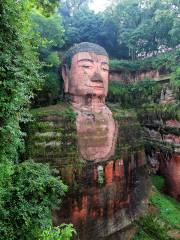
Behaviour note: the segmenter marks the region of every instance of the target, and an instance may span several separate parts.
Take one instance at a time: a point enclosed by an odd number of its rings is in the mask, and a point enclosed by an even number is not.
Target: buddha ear
[[[62,75],[64,82],[64,89],[65,93],[67,93],[69,89],[69,69],[67,65],[65,63],[62,67]]]

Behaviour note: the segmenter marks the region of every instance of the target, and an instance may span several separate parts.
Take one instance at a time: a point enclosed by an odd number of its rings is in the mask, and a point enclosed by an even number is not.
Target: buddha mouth
[[[97,85],[89,85],[88,87],[94,88],[97,89],[104,89],[104,86],[103,85],[99,85],[95,84]]]
[[[100,86],[95,86],[92,88],[100,89],[104,89],[104,87]]]

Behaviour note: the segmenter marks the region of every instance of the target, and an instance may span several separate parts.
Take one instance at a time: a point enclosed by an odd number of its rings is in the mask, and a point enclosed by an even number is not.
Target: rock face
[[[125,70],[111,69],[110,72],[109,80],[112,81],[117,81],[129,83],[132,83],[137,81],[147,79],[145,78],[154,79],[155,81],[159,81],[163,83],[168,83],[170,80],[170,74],[166,73],[162,73],[157,70],[141,71],[129,71]],[[172,92],[168,90],[166,94],[166,98],[169,97],[171,97]],[[164,97],[162,94],[162,102]]]
[[[164,192],[175,198],[176,200],[180,201],[180,153],[176,152],[176,153],[169,154],[165,154],[159,151],[155,151],[157,152],[151,152],[151,156],[149,156],[149,161],[155,172],[158,172],[164,177],[165,181],[165,185],[163,189],[161,190]]]
[[[77,111],[77,118],[76,122],[78,137],[78,143],[79,149],[83,158],[84,159],[89,160],[87,161],[92,160],[95,162],[106,160],[112,156],[113,156],[114,152],[115,145],[117,140],[117,127],[113,118],[112,115],[111,111],[105,106],[98,112],[83,112]]]
[[[175,100],[175,99],[172,89],[171,90],[168,86],[162,90],[161,94],[160,103],[165,104],[170,102],[174,102]]]
[[[180,129],[180,124],[178,121],[174,120],[168,120],[170,121],[166,121],[166,126],[169,126],[169,132],[171,128],[176,129],[174,133],[170,132],[164,137],[164,141],[165,141],[173,145],[174,149],[174,152],[168,156],[165,156],[161,154],[159,154],[160,169],[160,171],[165,178],[165,184],[164,191],[169,194],[173,197],[180,201]]]
[[[142,169],[137,171],[137,164],[139,164],[139,157],[138,153],[135,157],[134,155],[128,157],[126,156],[119,160],[113,161],[111,160],[101,165],[97,164],[88,164],[83,170],[83,175],[80,181],[83,186],[76,191],[71,193],[62,204],[61,209],[54,212],[54,220],[57,225],[62,222],[72,222],[77,228],[80,239],[98,239],[106,237],[123,229],[131,224],[131,221],[135,219],[138,215],[143,214],[146,209],[147,187],[147,176]],[[128,164],[126,170],[124,164]]]
[[[65,92],[69,94],[71,98],[71,104],[77,114],[76,123],[79,150],[83,159],[87,161],[92,161],[98,162],[108,160],[110,156],[113,156],[117,130],[115,124],[111,111],[105,104],[105,97],[107,96],[108,88],[108,82],[109,60],[106,51],[101,46],[94,44],[85,42],[76,45],[69,49],[65,55],[63,62],[62,75],[64,80]]]
[[[105,100],[108,90],[108,72],[109,68],[108,61],[108,57],[106,51],[98,45],[90,43],[82,43],[74,46],[67,52],[63,60],[62,76],[64,80],[65,92],[69,93],[71,101],[71,107],[67,107],[64,112],[57,107],[55,115],[45,110],[44,116],[40,116],[36,120],[36,125],[34,135],[31,128],[31,136],[29,142],[33,148],[33,158],[39,161],[48,162],[58,170],[61,177],[70,187],[69,193],[63,203],[60,210],[54,211],[53,216],[55,225],[65,222],[72,222],[77,230],[80,239],[85,240],[100,239],[105,238],[125,228],[146,210],[148,193],[148,179],[145,166],[146,164],[140,126],[134,114],[127,112],[122,113],[117,109],[112,109],[105,104]]]
[[[136,72],[127,72],[127,73],[123,70],[111,70],[109,79],[113,81],[132,82],[131,83],[136,81],[139,80],[143,80],[145,78],[159,79],[161,77],[159,71],[155,70],[148,71]]]
[[[149,121],[149,123],[146,119],[143,123],[146,128],[148,143],[150,143],[152,148],[149,153],[148,151],[148,156],[149,162],[155,172],[160,172],[164,176],[165,182],[164,192],[170,195],[180,201],[180,122],[175,119],[171,119],[167,120],[163,119],[161,121],[157,120]]]
[[[78,146],[78,135],[76,129],[76,114],[70,106],[64,106],[58,105],[40,109],[33,113],[35,121],[29,125],[29,134],[27,140],[27,148],[31,157],[37,161],[46,163],[50,163],[52,167],[56,169],[56,174],[58,174],[69,187],[69,191],[62,203],[60,209],[53,212],[54,225],[64,222],[69,223],[73,223],[81,240],[100,239],[107,239],[120,231],[124,237],[126,228],[130,226],[133,220],[138,217],[146,211],[149,187],[149,181],[145,166],[146,166],[145,154],[143,148],[140,125],[133,113],[118,110],[117,108],[111,108],[114,120],[118,128],[116,144],[114,150],[114,155],[107,160],[98,162],[84,160],[81,155]],[[117,233],[120,239],[121,233]]]
[[[159,157],[160,163],[160,170],[162,174],[165,178],[165,184],[164,191],[169,194],[173,197],[180,201],[180,154],[175,153],[171,155],[173,156],[167,157],[169,158],[164,159],[164,156],[160,155]]]

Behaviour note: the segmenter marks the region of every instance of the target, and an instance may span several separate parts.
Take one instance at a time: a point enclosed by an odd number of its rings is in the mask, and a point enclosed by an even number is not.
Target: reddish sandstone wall
[[[131,224],[131,221],[144,212],[147,205],[147,199],[149,188],[149,182],[148,177],[144,170],[143,166],[145,165],[145,155],[143,150],[134,154],[129,155],[125,155],[122,158],[115,161],[112,160],[108,161],[101,165],[92,163],[85,166],[82,172],[83,176],[76,177],[78,183],[77,190],[71,190],[62,204],[61,209],[53,212],[55,226],[63,222],[72,222],[77,230],[78,228],[78,237],[82,240],[103,239],[123,229]],[[98,180],[99,176],[98,170],[100,165],[103,169],[103,183],[100,184]]]
[[[160,74],[158,70],[145,71],[141,72],[140,71],[134,72],[128,72],[115,70],[111,70],[110,73],[110,80],[115,81],[120,81],[135,82],[137,80],[144,80],[142,79],[147,78],[158,79],[160,76]]]
[[[161,174],[165,177],[165,184],[164,191],[169,194],[173,197],[180,201],[180,154],[176,153],[175,153],[170,156],[166,157],[162,154],[159,155],[160,166],[160,170]]]
[[[75,239],[88,240],[104,240],[119,232],[118,239],[124,235],[124,229],[129,228],[133,220],[145,212],[147,205],[149,186],[149,181],[146,169],[146,160],[145,155],[141,141],[141,127],[134,116],[118,113],[118,108],[114,114],[118,127],[118,137],[116,143],[114,155],[101,162],[91,161],[83,161],[79,153],[77,132],[74,118],[70,114],[65,112],[62,114],[62,106],[56,107],[60,111],[61,115],[48,114],[48,110],[43,109],[47,115],[37,115],[36,120],[29,128],[30,132],[27,141],[27,149],[32,149],[32,153],[31,157],[37,161],[51,164],[56,170],[57,175],[69,186],[69,190],[60,206],[60,210],[53,211],[53,218],[55,226],[61,223],[73,223],[78,235]],[[68,106],[64,106],[66,110]]]
[[[176,120],[168,120],[162,125],[156,125],[156,127],[151,124],[151,129],[148,129],[149,137],[154,143],[154,148],[150,154],[149,159],[149,161],[151,165],[155,171],[159,171],[164,177],[165,181],[165,184],[164,191],[168,194],[180,201],[180,138],[179,133],[180,123]]]

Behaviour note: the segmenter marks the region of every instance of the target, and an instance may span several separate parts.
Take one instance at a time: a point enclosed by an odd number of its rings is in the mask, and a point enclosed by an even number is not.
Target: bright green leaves
[[[71,238],[75,233],[76,235],[76,233],[75,229],[74,229],[72,224],[66,225],[68,224],[62,224],[58,227],[55,227],[48,229],[44,231],[43,232],[40,238],[40,240],[66,240],[71,239]]]
[[[45,15],[46,16],[50,16],[58,6],[59,4],[59,0],[37,0],[35,4],[39,11]]]
[[[39,90],[42,82],[42,78],[39,70],[42,66],[39,61],[37,53],[37,44],[31,29],[30,17],[31,11],[36,1],[24,0],[20,1],[6,0],[0,3],[1,14],[0,17],[0,26],[1,30],[0,37],[0,46],[1,50],[0,61],[0,169],[0,237],[2,240],[33,239],[38,239],[43,231],[52,226],[51,213],[52,208],[58,207],[62,198],[67,190],[67,187],[63,184],[61,180],[53,176],[48,166],[30,161],[19,163],[19,152],[24,149],[23,134],[20,127],[20,123],[28,120],[29,115],[27,110],[35,91]],[[55,1],[44,1],[38,2],[41,6],[46,7],[49,12],[49,7],[54,7]],[[57,60],[57,56],[50,56],[53,63]]]
[[[39,62],[31,40],[29,17],[30,13],[30,1],[19,1],[15,4],[13,0],[5,0],[1,6],[2,12],[0,19],[0,28],[2,29],[0,37],[0,42],[2,53],[0,57],[0,64],[1,68],[0,73],[1,84],[0,91],[0,139],[0,160],[5,159],[16,161],[17,157],[17,152],[20,147],[22,147],[22,138],[19,126],[19,122],[23,119],[25,106],[28,104],[33,96],[33,91],[39,88],[42,79],[39,73],[39,69],[41,66]]]
[[[67,186],[63,184],[61,180],[53,176],[47,165],[43,164],[38,164],[31,161],[26,161],[26,162],[16,165],[7,168],[7,165],[1,165],[2,169],[1,177],[2,175],[6,184],[7,185],[0,185],[0,207],[1,211],[0,218],[0,234],[2,240],[21,239],[39,239],[43,229],[50,228],[52,224],[51,217],[51,212],[52,208],[59,207],[60,203],[60,199],[64,196],[64,194],[67,190]],[[5,173],[8,169],[8,171],[5,175]]]

